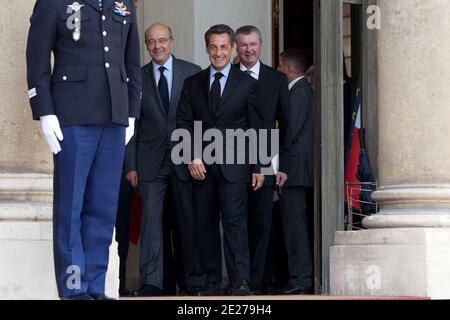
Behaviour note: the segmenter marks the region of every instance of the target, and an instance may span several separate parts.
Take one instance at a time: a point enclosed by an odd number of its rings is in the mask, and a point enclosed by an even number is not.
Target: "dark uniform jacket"
[[[57,115],[61,126],[80,125],[94,125],[112,123],[128,125],[128,117],[138,118],[140,113],[141,83],[139,38],[134,0],[122,0],[118,2],[111,0],[103,0],[103,9],[99,7],[98,0],[37,0],[32,14],[26,54],[27,58],[29,95],[33,116],[36,120],[45,115]],[[79,22],[79,34],[78,41],[74,41],[75,23]],[[52,51],[54,56],[53,71],[51,65],[51,55]],[[80,8],[77,15],[73,8],[78,6]]]

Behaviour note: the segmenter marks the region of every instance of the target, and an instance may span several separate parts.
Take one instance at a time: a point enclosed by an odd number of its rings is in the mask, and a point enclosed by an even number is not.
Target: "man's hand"
[[[276,175],[276,185],[279,187],[283,187],[288,178],[287,174],[283,173],[285,172],[278,171]]]
[[[126,175],[125,177],[130,184],[133,188],[137,188],[138,184],[138,178],[137,171],[129,171]]]
[[[126,129],[125,141],[125,145],[127,145],[133,136],[134,135],[135,127],[135,118],[129,118],[129,125]]]
[[[195,160],[192,160],[188,167],[189,170],[191,175],[195,180],[202,181],[205,179],[206,170],[202,161],[203,160],[197,159],[193,159]]]
[[[59,141],[63,141],[63,136],[58,119],[56,115],[48,115],[40,117],[41,123],[42,131],[46,139],[48,145],[52,153],[56,155],[62,150]]]
[[[261,188],[263,184],[265,179],[264,175],[260,174],[253,173],[252,176],[252,183],[253,191],[256,191]]]

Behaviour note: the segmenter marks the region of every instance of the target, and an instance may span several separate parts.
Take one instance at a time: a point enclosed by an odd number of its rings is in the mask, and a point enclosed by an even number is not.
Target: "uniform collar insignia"
[[[68,5],[68,9],[69,7],[72,11],[73,12],[77,12],[85,5],[81,5],[77,2],[75,2],[71,5]]]
[[[127,10],[127,8],[124,2],[120,2],[116,1],[115,4],[114,13],[123,17],[125,17],[131,15],[131,12]]]

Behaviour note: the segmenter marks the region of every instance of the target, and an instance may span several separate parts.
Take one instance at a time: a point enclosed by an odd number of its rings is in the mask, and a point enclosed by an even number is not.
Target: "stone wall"
[[[2,51],[0,58],[0,135],[1,139],[0,146],[0,173],[22,173],[26,172],[41,173],[52,173],[52,158],[45,141],[41,138],[39,122],[32,121],[31,111],[28,100],[26,78],[26,64],[25,53],[29,22],[33,7],[34,1],[28,0],[26,1],[4,1],[0,7],[0,35],[0,44]]]
[[[173,30],[175,41],[174,53],[177,57],[191,61],[196,63],[203,67],[207,67],[209,63],[205,50],[204,38],[204,34],[211,25],[223,23],[230,25],[233,29],[246,24],[252,24],[260,28],[263,34],[264,45],[262,55],[262,59],[266,64],[271,64],[271,48],[272,44],[271,33],[271,0],[249,0],[245,1],[231,0],[224,1],[214,0],[190,0],[186,1],[172,0],[161,1],[159,0],[146,0],[139,3],[144,8],[144,28],[155,22],[163,22],[169,24]],[[148,53],[144,55],[144,61],[149,61]]]

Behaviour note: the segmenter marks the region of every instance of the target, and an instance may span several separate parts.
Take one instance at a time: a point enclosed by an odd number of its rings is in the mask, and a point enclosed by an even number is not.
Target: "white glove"
[[[135,118],[129,118],[129,125],[126,129],[125,141],[125,145],[127,145],[133,136],[134,135],[135,127]]]
[[[52,153],[56,155],[62,150],[59,141],[63,141],[63,136],[58,119],[56,115],[48,115],[40,117],[41,123],[42,131],[46,139],[48,145]]]

